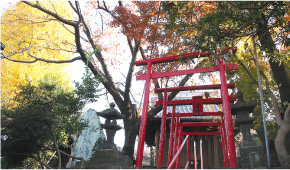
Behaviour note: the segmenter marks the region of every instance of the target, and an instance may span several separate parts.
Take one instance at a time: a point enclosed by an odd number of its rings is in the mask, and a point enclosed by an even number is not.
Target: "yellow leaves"
[[[74,36],[58,22],[42,12],[23,3],[20,3],[2,14],[1,21],[2,21],[1,28],[1,41],[6,45],[3,55],[7,56],[17,53],[10,58],[20,60],[29,61],[34,60],[27,54],[27,48],[29,48],[31,53],[32,54],[40,58],[51,59],[69,59],[72,53],[62,51],[62,49],[70,50],[74,48],[70,44],[74,44]],[[68,75],[64,70],[67,64],[58,65],[56,64],[50,64],[42,62],[38,62],[31,64],[17,63],[2,59],[1,62],[1,104],[7,106],[15,105],[12,100],[19,91],[19,86],[27,84],[28,80],[32,85],[36,85],[38,81],[48,74],[55,74],[63,76],[63,81],[68,82]],[[48,2],[40,1],[41,5],[53,11],[54,9],[58,11],[58,15],[60,15],[67,19],[73,19],[72,11],[67,8],[68,4],[64,2]],[[63,85],[68,84],[68,83],[64,83]]]

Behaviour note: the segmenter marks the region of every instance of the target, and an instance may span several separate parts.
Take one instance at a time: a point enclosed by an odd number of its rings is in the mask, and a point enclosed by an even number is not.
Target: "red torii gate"
[[[147,122],[148,108],[149,103],[150,83],[151,79],[165,77],[197,73],[220,71],[220,77],[221,85],[215,85],[194,86],[186,87],[180,87],[157,89],[154,91],[164,92],[164,101],[157,101],[156,104],[163,105],[163,109],[161,127],[159,152],[157,168],[161,168],[162,164],[165,132],[166,117],[171,116],[171,127],[168,160],[168,168],[171,168],[176,160],[177,160],[176,167],[179,166],[179,159],[177,159],[182,149],[188,139],[188,135],[221,135],[223,147],[223,155],[225,168],[237,168],[233,128],[231,113],[230,102],[236,99],[228,96],[228,87],[233,88],[235,84],[227,84],[226,79],[225,70],[237,69],[239,67],[234,64],[225,64],[222,60],[218,59],[219,64],[213,67],[184,70],[159,73],[156,72],[152,73],[152,65],[158,63],[172,62],[180,59],[180,55],[173,56],[140,61],[136,61],[136,66],[147,65],[147,73],[137,76],[137,80],[146,80],[145,85],[145,90],[143,108],[141,122],[140,126],[138,147],[136,159],[136,168],[141,168],[144,148],[145,135]],[[214,124],[221,127],[221,131],[209,133],[210,132],[182,132],[183,126],[212,126],[212,122],[202,122],[205,124],[194,122],[190,124],[185,124],[180,122],[180,117],[185,116],[193,116],[196,115],[202,116],[213,115],[221,115],[221,120],[220,124]],[[202,99],[199,97],[194,97],[190,100],[167,101],[167,91],[197,90],[200,89],[221,89],[221,98],[207,99]],[[210,104],[208,103],[222,104],[223,112],[198,114],[194,113],[175,113],[175,105],[186,105],[193,104],[193,110],[198,110],[202,113],[202,104]],[[195,52],[186,54],[181,58],[185,59],[190,58],[207,57],[212,54],[209,52],[201,53]],[[235,47],[231,48],[226,48],[219,53],[218,56],[224,52],[230,50],[236,52],[238,48]],[[174,127],[176,128],[174,137],[177,141],[177,136],[179,136],[178,146],[176,141],[173,149],[173,135]],[[172,114],[167,114],[167,105],[173,105],[173,110]],[[183,143],[181,144],[181,135],[187,135]],[[176,123],[173,122],[177,116]],[[176,154],[173,158],[172,152]],[[196,107],[198,103],[200,107]],[[186,166],[188,166],[188,161]]]

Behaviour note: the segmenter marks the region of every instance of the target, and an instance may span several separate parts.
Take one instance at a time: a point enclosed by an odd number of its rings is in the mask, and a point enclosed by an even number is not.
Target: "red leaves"
[[[156,21],[156,17],[158,16],[159,2],[137,2],[138,1],[134,2],[134,4],[137,8],[136,9],[126,6],[125,7],[121,6],[115,8],[112,12],[113,16],[114,16],[114,20],[111,24],[115,27],[121,26],[122,28],[122,32],[126,35],[138,41],[142,41],[140,40],[145,37],[143,36],[146,34],[146,30],[150,30],[150,27],[156,23],[150,23],[150,21]],[[137,11],[133,11],[136,10],[137,9]]]
[[[112,26],[119,27],[117,26],[122,26],[122,32],[126,35],[132,38],[139,39],[140,39],[143,31],[142,30],[144,26],[141,18],[127,9],[121,6],[122,7],[116,7],[114,11],[113,12],[115,16],[113,23],[112,21]]]
[[[229,34],[231,33],[227,30],[223,28],[222,31],[223,32]]]
[[[168,2],[166,5],[167,8],[169,8],[175,5],[173,2]]]

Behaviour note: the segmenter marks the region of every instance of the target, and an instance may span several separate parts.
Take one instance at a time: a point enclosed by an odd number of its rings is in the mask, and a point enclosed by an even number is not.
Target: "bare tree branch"
[[[237,59],[238,63],[240,64],[250,77],[254,83],[258,86],[258,83],[256,79],[246,66],[244,64],[241,60]]]
[[[47,43],[49,43],[57,47],[58,47],[58,49],[64,51],[69,52],[73,52],[73,51],[65,49],[60,46],[60,44],[58,44],[50,40],[43,38],[34,38],[32,34],[32,36],[21,35],[19,34],[21,37],[30,39],[31,40],[44,41],[46,42],[47,46],[48,47],[44,47],[48,49],[52,49],[54,48],[50,48],[48,44]],[[74,47],[75,47],[74,44],[68,43],[70,45]],[[19,40],[17,39],[13,38],[15,39],[13,40]],[[57,49],[53,49],[55,50],[57,50]],[[13,32],[15,32],[14,30]],[[28,43],[27,41],[26,43]],[[64,41],[63,43],[65,43]]]
[[[117,89],[117,88],[113,80],[111,75],[108,70],[107,66],[105,63],[104,59],[100,50],[95,50],[97,49],[100,48],[95,45],[90,33],[90,31],[87,25],[83,19],[82,15],[80,12],[80,10],[77,11],[79,12],[78,15],[81,21],[84,26],[84,31],[92,47],[95,51],[95,55],[98,60],[100,63],[104,72],[105,78],[101,82],[113,97],[116,103],[121,110],[122,110],[124,105],[123,100]],[[82,49],[80,39],[80,33],[77,25],[75,28],[76,29],[75,33],[76,39],[77,48],[80,53],[82,58],[85,63],[88,63],[88,66],[96,76],[98,75],[102,75],[100,73],[101,71],[94,67],[93,63],[89,61],[88,60],[83,50]],[[79,7],[77,0],[76,3],[76,8],[78,9]]]
[[[42,7],[38,4],[34,4],[30,2],[26,1],[21,1],[23,2],[30,6],[40,10],[41,11],[48,14],[52,16],[58,20],[64,23],[72,26],[76,26],[78,24],[72,21],[68,20],[67,20],[61,17],[56,13],[54,13]]]
[[[69,63],[73,62],[77,60],[81,60],[83,58],[79,57],[76,57],[69,60],[49,60],[42,58],[41,58],[34,56],[31,54],[29,48],[28,50],[28,55],[33,58],[37,60],[38,61],[42,61],[48,63],[54,63],[58,64],[65,63]]]
[[[74,11],[75,12],[77,13],[77,10],[69,0],[68,3],[69,3],[71,7]]]
[[[266,90],[262,89],[263,93],[267,93],[270,96],[273,106],[274,109],[273,112],[275,116],[276,122],[277,125],[280,126],[282,122],[282,120],[280,112],[279,105],[277,99],[274,94],[270,88],[269,81],[267,77],[264,72],[260,70],[261,76],[265,79],[266,85]],[[256,85],[258,88],[258,83],[256,79],[252,73],[249,70],[243,63],[241,60],[237,59],[238,62],[247,73],[248,75]],[[257,64],[256,62],[255,64]]]
[[[19,19],[8,20],[4,19],[3,21],[2,19],[2,23],[8,24],[16,21],[26,21],[31,23],[29,24],[36,24],[49,22],[53,21],[57,21],[57,19],[53,19],[49,18],[42,21],[35,21],[27,19],[24,19],[19,16],[20,15],[14,14],[8,14],[9,17],[9,15],[17,17]]]
[[[275,116],[276,124],[279,126],[281,126],[282,122],[283,122],[280,112],[278,101],[276,97],[270,88],[269,82],[268,78],[263,71],[260,70],[260,71],[261,76],[265,79],[266,85],[266,89],[267,95],[268,93],[270,97],[273,105],[274,110],[273,111],[273,112]]]
[[[54,140],[54,144],[58,155],[58,169],[61,169],[61,158],[60,151],[58,147],[58,144],[55,133],[54,132],[53,127],[51,127],[51,130],[54,138],[53,142]]]
[[[49,164],[51,160],[54,156],[56,154],[56,150],[51,156],[49,159],[46,163],[47,164]]]
[[[134,48],[134,49],[131,54],[132,56],[131,61],[127,75],[125,86],[124,102],[125,104],[127,103],[129,99],[129,95],[131,87],[132,80],[134,68],[135,68],[135,63],[137,55],[137,53],[139,50],[139,44],[136,44]]]
[[[103,1],[104,7],[101,7],[99,1],[98,2],[98,8],[103,10],[109,13],[110,13],[110,12],[107,7],[105,1]],[[120,1],[119,0],[119,2],[120,2]]]
[[[82,157],[78,157],[70,155],[65,152],[61,150],[59,150],[60,153],[72,158],[76,159],[80,159],[81,161],[81,167],[79,168],[84,169],[85,168],[84,165],[84,158]]]
[[[3,56],[0,58],[8,59],[10,61],[21,63],[34,63],[38,60],[35,59],[30,61],[20,60],[11,59],[11,58],[4,56],[6,55],[0,54]]]
[[[49,169],[55,169],[51,167],[50,166],[39,159],[32,155],[29,156],[34,159],[40,163],[42,165]]]

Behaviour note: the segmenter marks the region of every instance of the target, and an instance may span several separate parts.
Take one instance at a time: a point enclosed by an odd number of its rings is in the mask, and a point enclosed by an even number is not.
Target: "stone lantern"
[[[239,168],[248,169],[259,168],[263,168],[261,162],[262,152],[262,148],[261,146],[257,146],[250,133],[250,129],[253,123],[254,119],[254,117],[250,117],[249,113],[252,113],[257,104],[257,102],[252,100],[248,103],[246,103],[243,99],[243,93],[238,91],[236,95],[237,101],[236,103],[231,105],[231,112],[236,115],[236,120],[234,126],[239,127],[240,131],[242,134],[242,139],[243,137],[241,148],[239,148],[238,155],[238,164]]]
[[[117,149],[116,145],[114,143],[114,137],[117,131],[121,129],[122,129],[122,127],[118,125],[116,120],[118,119],[122,119],[125,117],[119,113],[114,107],[115,107],[115,105],[114,103],[110,103],[110,108],[105,110],[101,112],[97,112],[98,115],[106,119],[105,122],[105,124],[101,124],[101,126],[106,132],[107,139],[106,143],[102,146],[102,149]]]
[[[246,104],[244,100],[243,99],[243,93],[238,91],[236,95],[237,101],[231,108],[232,113],[235,114],[236,114],[236,120],[234,126],[239,127],[240,130],[242,134],[243,139],[242,143],[242,147],[253,146],[255,146],[255,142],[252,138],[250,132],[250,128],[254,120],[254,117],[250,117],[249,114],[252,113],[257,104],[257,102],[253,100]]]

